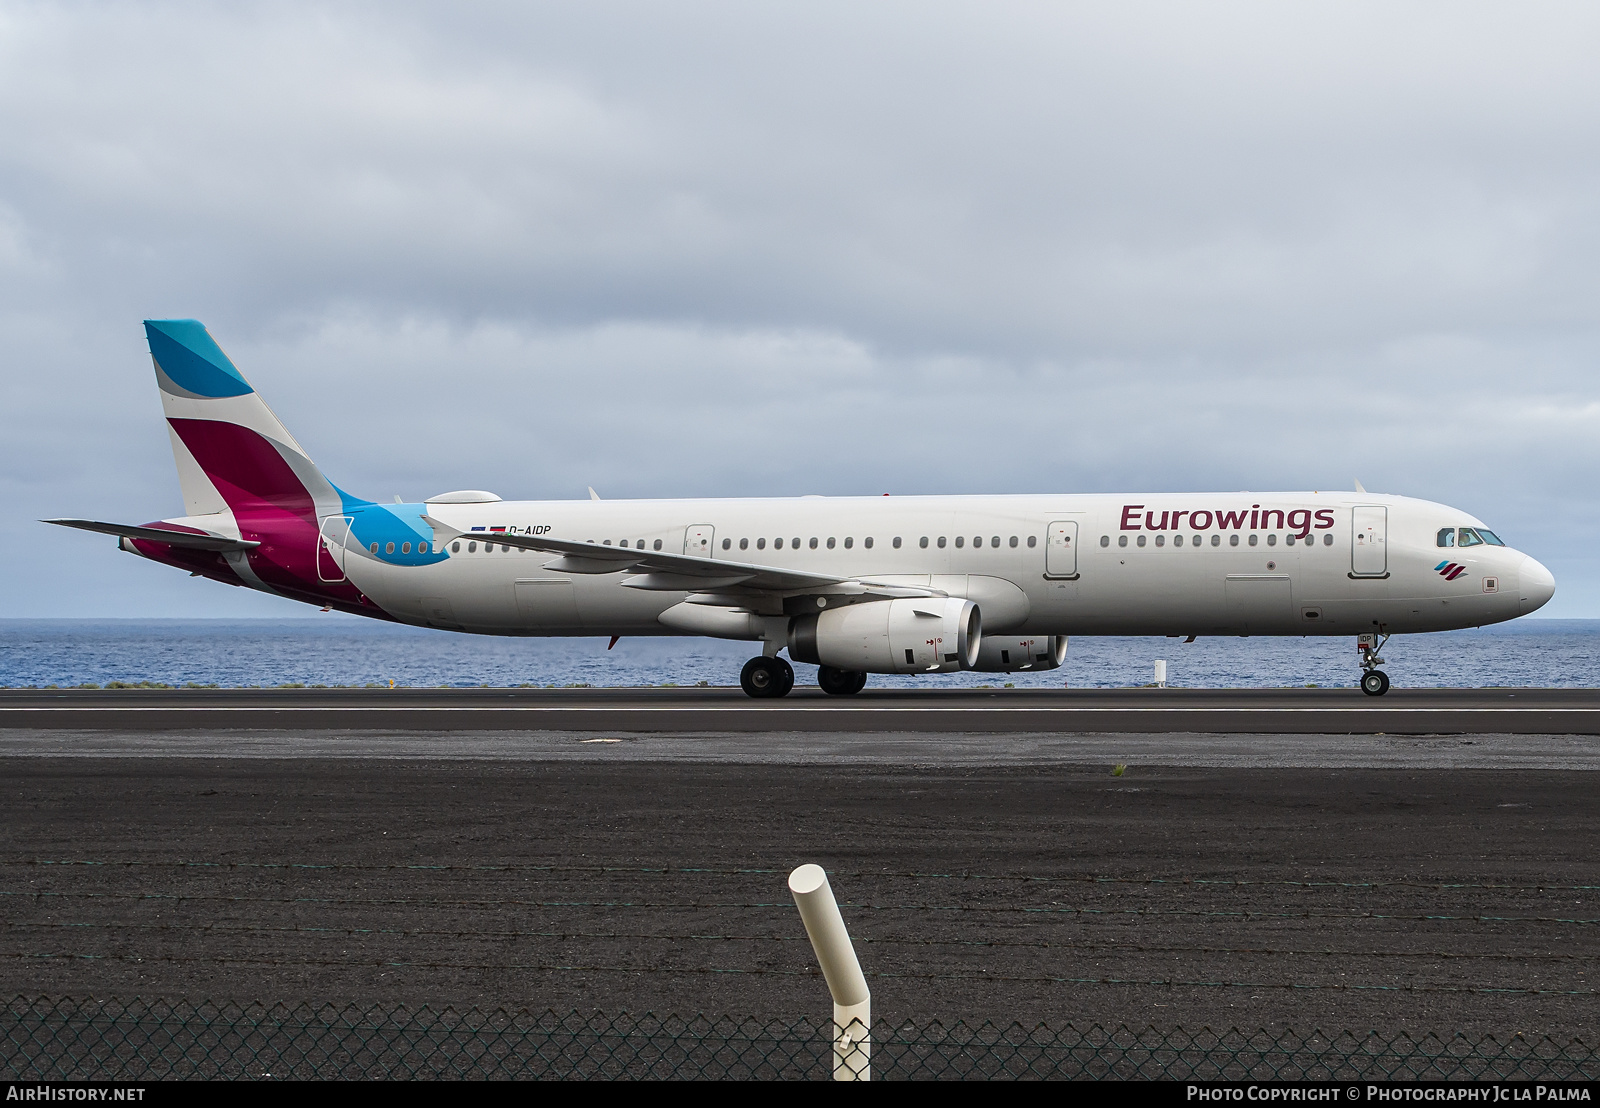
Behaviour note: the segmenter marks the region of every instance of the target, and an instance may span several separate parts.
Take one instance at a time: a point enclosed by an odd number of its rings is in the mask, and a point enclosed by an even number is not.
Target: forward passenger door
[[[1355,506],[1353,510],[1353,527],[1351,557],[1351,577],[1387,577],[1387,548],[1386,544],[1387,510],[1385,506]]]

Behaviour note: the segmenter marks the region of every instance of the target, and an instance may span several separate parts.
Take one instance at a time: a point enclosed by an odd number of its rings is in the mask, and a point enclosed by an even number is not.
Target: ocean
[[[289,685],[442,687],[736,685],[741,664],[756,651],[750,643],[700,639],[626,638],[609,651],[605,639],[540,639],[473,636],[398,626],[331,613],[311,618],[239,621],[175,620],[0,620],[0,686],[17,688],[149,682],[177,686],[267,687]],[[1010,674],[964,673],[923,677],[872,675],[868,687],[971,687],[1012,683],[1019,687],[1115,688],[1149,683],[1156,659],[1168,661],[1168,685],[1197,688],[1265,688],[1295,686],[1353,686],[1359,674],[1353,638],[1202,638],[1191,644],[1168,638],[1103,637],[1072,639],[1064,667],[1052,671]],[[1600,685],[1600,620],[1525,620],[1483,629],[1394,637],[1384,651],[1387,671],[1397,687],[1592,687]],[[797,683],[814,681],[814,667],[797,665]]]

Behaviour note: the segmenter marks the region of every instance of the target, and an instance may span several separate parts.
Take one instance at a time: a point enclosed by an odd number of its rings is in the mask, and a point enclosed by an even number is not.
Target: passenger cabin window
[[[1147,536],[1143,534],[1138,534],[1136,541],[1137,547],[1145,547],[1147,543]]]
[[[818,548],[818,537],[811,537],[809,541],[809,548],[813,550]]]
[[[1213,534],[1211,537],[1211,545],[1215,547],[1220,546],[1221,540],[1221,534]]]
[[[1175,547],[1181,547],[1184,543],[1184,536],[1180,534],[1173,536],[1173,543]],[[1160,538],[1158,535],[1158,545],[1160,545]]]
[[[1248,540],[1248,545],[1252,546],[1252,547],[1257,545],[1259,536],[1256,534],[1250,534]]]
[[[1104,548],[1110,545],[1110,535],[1102,535],[1100,541],[1100,545]]]
[[[722,542],[722,549],[727,550],[731,550],[731,538],[724,538]]]
[[[1239,534],[1231,534],[1229,540],[1230,546],[1238,547],[1239,543]]]
[[[799,549],[801,545],[801,541],[799,537],[795,537],[791,539],[791,544],[794,549]],[[815,540],[813,540],[812,546],[815,547]]]
[[[783,540],[780,536],[779,538],[775,538],[773,543],[774,549],[783,549]]]
[[[991,536],[991,541],[990,545],[995,548],[999,548],[1001,544],[1001,540],[999,536]]]
[[[926,549],[929,545],[929,538],[926,536],[922,536],[919,541],[919,547]]]
[[[956,536],[955,541],[955,546],[961,549],[964,545],[964,536]],[[943,545],[942,539],[939,545]]]
[[[402,543],[401,552],[408,555],[411,551],[411,543],[409,542]]]
[[[1128,546],[1128,537],[1126,534],[1118,535],[1117,543],[1119,547],[1124,548]]]
[[[759,550],[765,549],[766,543],[765,538],[757,538],[756,547]]]
[[[866,536],[863,541],[864,546],[867,550],[873,548],[874,540],[872,536]],[[897,538],[893,543],[897,548],[899,545],[899,541]],[[846,542],[847,548],[849,544],[848,538]]]
[[[937,547],[942,549],[946,547],[946,536],[939,536],[937,540]]]
[[[835,538],[830,536],[826,541],[826,547],[831,550],[836,548],[836,542]]]
[[[373,542],[370,547],[370,553],[377,554],[379,549],[379,543]]]
[[[454,553],[459,553],[461,546],[459,540],[451,543],[451,551]]]
[[[851,549],[853,546],[853,537],[847,536],[843,542],[844,549]],[[830,541],[830,547],[831,545],[831,539]]]
[[[1037,543],[1037,535],[1030,535],[1027,539],[1027,545],[1030,549],[1036,547]]]
[[[662,550],[663,546],[663,540],[659,539],[653,540],[653,548],[656,552]]]
[[[385,544],[385,554],[393,554],[395,551],[395,545],[392,541]]]
[[[1277,535],[1274,533],[1267,535],[1267,545],[1272,546],[1276,545],[1277,539]]]
[[[1015,549],[1018,545],[1018,536],[1014,535],[1009,537],[1009,546]]]
[[[477,552],[477,541],[470,541],[468,545],[468,552],[471,553]]]
[[[1332,546],[1334,541],[1332,533],[1324,533],[1324,546]]]
[[[748,538],[740,538],[739,547],[743,551],[748,549],[749,542]]]
[[[1449,548],[1455,546],[1455,541],[1456,531],[1454,527],[1439,529],[1436,540],[1436,545],[1441,548]]]

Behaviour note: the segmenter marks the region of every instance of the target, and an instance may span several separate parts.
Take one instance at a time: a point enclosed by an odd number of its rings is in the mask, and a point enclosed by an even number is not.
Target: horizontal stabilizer
[[[174,547],[221,552],[245,551],[261,546],[259,542],[232,538],[222,535],[171,530],[163,528],[74,519],[48,519],[39,522],[69,527],[126,538],[160,542]]]

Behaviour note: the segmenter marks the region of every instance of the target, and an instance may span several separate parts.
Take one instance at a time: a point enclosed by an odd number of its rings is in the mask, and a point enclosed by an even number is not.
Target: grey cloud
[[[176,510],[172,476],[137,320],[151,316],[200,316],[335,479],[372,496],[489,485],[508,495],[654,495],[1345,486],[1349,479],[1458,504],[1498,525],[1558,570],[1564,614],[1600,611],[1592,576],[1600,270],[1600,76],[1590,54],[1600,16],[1587,5],[1263,5],[915,5],[11,6],[0,19],[0,335],[5,342],[0,488],[29,517],[82,511],[143,518]],[[202,610],[231,604],[57,540],[14,520],[5,525],[8,573],[29,583],[0,612]]]

